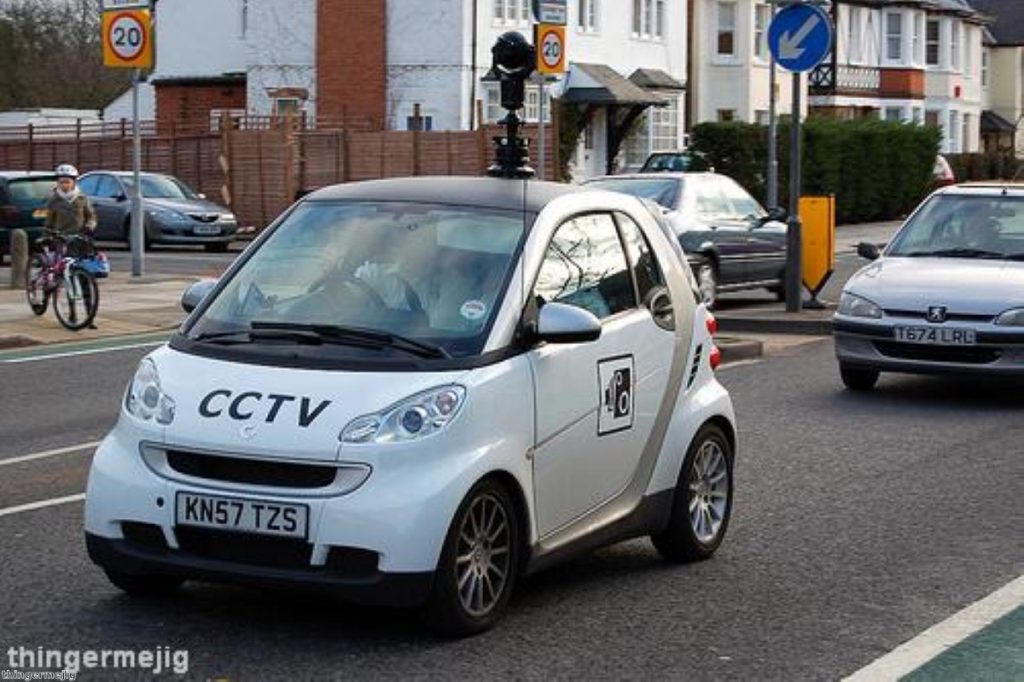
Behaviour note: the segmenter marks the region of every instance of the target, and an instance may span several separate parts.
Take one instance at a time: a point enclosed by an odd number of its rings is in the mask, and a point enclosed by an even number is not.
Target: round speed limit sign
[[[130,10],[117,12],[106,12],[103,17],[104,47],[104,62],[106,66],[141,68],[149,68],[152,64],[152,54],[150,30],[150,15],[148,10]]]
[[[563,26],[553,25],[540,25],[538,32],[538,57],[537,70],[544,74],[556,74],[565,72],[565,30]]]

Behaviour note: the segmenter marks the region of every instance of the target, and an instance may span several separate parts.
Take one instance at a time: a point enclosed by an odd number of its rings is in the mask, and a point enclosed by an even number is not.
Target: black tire
[[[494,479],[484,479],[472,488],[458,508],[448,531],[435,575],[432,591],[421,614],[424,624],[435,633],[449,637],[460,637],[481,633],[493,627],[504,613],[518,574],[521,552],[520,520],[508,490]],[[480,613],[473,613],[465,606],[460,589],[459,570],[464,564],[466,572],[487,576],[486,584],[491,586],[489,607]],[[485,530],[482,535],[478,532],[472,543],[466,541],[464,524],[473,523],[470,514],[478,514],[484,512]],[[480,584],[481,605],[483,604],[485,581],[481,578],[474,582],[473,575],[464,575],[463,583],[470,588],[470,602],[474,601],[473,585]],[[485,549],[477,543],[502,521],[501,514],[505,522],[505,530],[492,536]],[[492,578],[502,579],[495,595]],[[475,564],[485,552],[486,567]],[[507,552],[491,554],[491,550],[507,547]],[[460,558],[459,549],[471,551]],[[500,567],[505,571],[503,579],[498,577]],[[493,557],[495,570],[491,569]]]
[[[130,251],[132,247],[131,224],[130,216],[124,226],[124,239]],[[144,251],[149,251],[153,243],[153,239],[148,233],[144,221],[143,230],[144,237],[143,246]]]
[[[49,300],[49,294],[45,289],[44,283],[40,275],[45,268],[45,260],[42,254],[36,253],[30,257],[25,274],[25,288],[27,300],[33,313],[38,316],[42,316],[47,311]]]
[[[653,544],[664,559],[674,563],[685,563],[707,559],[712,556],[724,539],[731,515],[733,496],[733,450],[729,440],[721,428],[713,424],[705,424],[698,432],[691,443],[683,462],[673,499],[670,521],[665,530],[651,537]],[[724,509],[719,524],[710,537],[700,537],[691,518],[690,506],[695,503],[699,506],[704,501],[723,492],[721,488],[694,488],[697,457],[716,457],[716,452],[721,456],[724,467]],[[698,512],[698,516],[704,513],[702,507]]]
[[[108,579],[112,584],[129,595],[136,596],[151,596],[170,595],[177,591],[185,581],[180,578],[170,576],[131,574],[114,571],[110,569],[104,569]]]
[[[874,388],[880,376],[880,372],[877,370],[858,368],[840,365],[840,373],[842,381],[847,388],[853,391],[869,391]]]
[[[701,301],[706,306],[708,310],[713,310],[717,304],[718,285],[720,281],[717,263],[711,258],[706,257],[701,260],[696,269],[695,276]]]
[[[219,242],[215,243],[208,243],[204,245],[205,251],[209,253],[226,253],[228,250],[229,242]]]
[[[99,307],[99,289],[95,279],[90,273],[78,268],[73,268],[67,281],[63,278],[59,279],[53,293],[53,304],[55,315],[62,326],[71,331],[78,331],[87,327],[92,324]],[[69,291],[67,287],[68,280],[77,290]]]
[[[786,290],[784,284],[783,286],[771,287],[768,288],[768,291],[775,296],[776,300],[781,302],[786,300]]]

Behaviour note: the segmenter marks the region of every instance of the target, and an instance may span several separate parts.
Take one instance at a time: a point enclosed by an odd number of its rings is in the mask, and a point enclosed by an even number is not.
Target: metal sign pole
[[[545,116],[545,107],[546,77],[541,74],[539,89],[539,122],[538,145],[537,177],[541,180],[545,180],[545,149],[546,145]]]
[[[141,139],[139,115],[139,83],[142,71],[136,68],[132,85],[133,125],[133,190],[131,194],[131,222],[130,226],[132,262],[132,277],[138,277],[144,275],[144,233],[142,199],[142,192],[140,178],[141,156]]]
[[[799,214],[799,200],[801,192],[801,77],[799,73],[793,73],[792,81],[791,135],[789,205],[789,216],[787,232],[786,294],[786,312],[800,312],[802,307],[802,226]]]
[[[769,83],[770,87],[769,104],[768,145],[767,194],[767,204],[769,208],[779,207],[778,196],[777,120],[777,67],[774,55],[769,54]],[[775,9],[773,5],[773,18]]]

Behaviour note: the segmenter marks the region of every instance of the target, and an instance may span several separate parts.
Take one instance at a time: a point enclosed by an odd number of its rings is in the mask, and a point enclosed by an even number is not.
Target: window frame
[[[904,17],[902,11],[886,11],[884,14],[883,29],[884,35],[884,41],[883,45],[884,55],[883,62],[893,64],[904,64],[904,58],[903,39],[905,34],[904,27]],[[896,26],[896,32],[893,31],[893,20],[895,20]],[[895,57],[892,50],[893,45],[896,46]]]
[[[930,18],[926,20],[925,35],[925,67],[940,68],[942,61],[942,23],[940,19],[936,18]],[[935,35],[934,40],[930,37],[931,27],[935,27]],[[934,62],[930,57],[932,48],[934,51]]]
[[[738,60],[737,31],[737,2],[733,0],[715,0],[715,40],[713,57],[717,62],[733,62]],[[728,7],[731,14],[731,24],[724,28],[722,20],[723,14],[722,9]],[[730,52],[721,52],[722,40],[725,35],[731,36]]]

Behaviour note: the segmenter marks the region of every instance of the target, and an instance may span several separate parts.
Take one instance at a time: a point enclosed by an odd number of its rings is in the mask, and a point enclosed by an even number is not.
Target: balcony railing
[[[879,68],[858,66],[840,65],[834,67],[831,63],[826,62],[813,69],[810,75],[810,88],[812,94],[822,95],[842,93],[857,94],[877,94],[881,85],[881,73]]]

